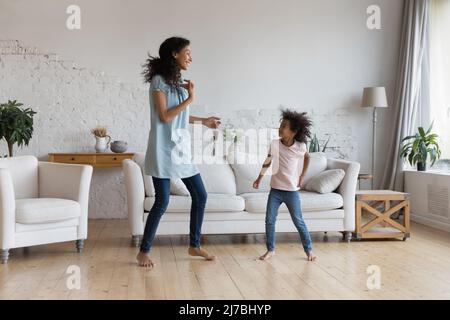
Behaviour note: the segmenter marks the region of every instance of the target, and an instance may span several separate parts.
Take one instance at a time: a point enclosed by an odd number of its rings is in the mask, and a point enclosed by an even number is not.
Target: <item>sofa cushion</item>
[[[208,197],[206,205],[205,212],[228,212],[243,211],[245,206],[245,202],[243,198],[237,195],[215,194],[210,193]],[[166,212],[184,212],[189,213],[191,206],[191,197],[171,195],[169,200],[169,204]],[[154,202],[155,198],[153,197],[146,197],[144,201],[144,208],[146,211],[150,211]]]
[[[234,173],[235,178],[236,182],[236,194],[250,193],[254,193],[267,192],[270,190],[270,175],[266,174],[262,180],[258,189],[253,189],[253,183],[258,176],[261,170],[265,155],[263,156],[259,155],[240,152],[231,152],[228,156],[228,160]]]
[[[205,164],[201,164],[197,165],[198,168],[202,177],[203,182],[208,193],[225,194],[229,194],[236,195],[236,182],[234,174],[229,164],[224,162],[224,163]]]
[[[308,169],[304,179],[305,184],[313,177],[326,170],[327,166],[327,158],[325,153],[319,152],[313,152],[315,153],[310,153],[310,160]],[[303,162],[301,162],[300,165],[300,173],[303,168]]]
[[[17,199],[15,203],[16,205],[16,223],[29,224],[48,223],[61,221],[80,217],[81,211],[80,203],[72,200],[55,198],[25,198],[23,199]]]
[[[306,190],[323,194],[333,192],[338,188],[342,181],[345,175],[345,171],[341,169],[333,169],[331,170],[326,170],[311,178],[305,185],[304,189]]]
[[[144,185],[146,196],[154,196],[155,194],[152,177],[150,175],[146,175],[144,170],[145,158],[145,153],[140,152],[136,152],[134,155],[133,160],[140,166],[143,177]]]
[[[341,195],[337,193],[320,194],[318,193],[306,191],[301,191],[300,195],[302,207],[302,211],[308,212],[312,211],[316,211],[331,210],[341,208],[343,205],[343,199]],[[239,195],[245,199],[245,210],[251,213],[258,213],[265,212],[268,198],[268,193],[248,193]],[[279,212],[288,212],[287,206],[283,203],[280,207]]]
[[[178,179],[170,179],[170,194],[173,195],[184,196],[188,196],[190,195],[189,192],[187,188],[181,179],[177,178]]]
[[[234,174],[229,164],[224,162],[225,163],[203,164],[196,165],[201,175],[205,188],[208,193],[227,194],[236,194],[236,183]],[[170,192],[172,195],[189,196],[189,191],[181,179],[170,179]]]

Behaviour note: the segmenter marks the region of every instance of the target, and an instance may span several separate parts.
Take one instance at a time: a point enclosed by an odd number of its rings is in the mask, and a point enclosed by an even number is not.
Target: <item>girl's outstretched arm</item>
[[[259,188],[259,185],[265,173],[268,169],[270,166],[272,162],[272,156],[270,148],[269,149],[268,155],[266,158],[263,164],[259,175],[255,181],[254,181],[253,186],[256,190],[257,189]]]

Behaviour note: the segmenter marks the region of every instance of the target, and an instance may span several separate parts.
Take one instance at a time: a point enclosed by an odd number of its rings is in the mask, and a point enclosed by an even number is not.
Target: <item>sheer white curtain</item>
[[[425,92],[428,77],[427,72],[428,71],[426,61],[427,53],[429,6],[429,0],[405,0],[403,9],[402,28],[395,94],[393,105],[394,127],[394,133],[391,138],[385,169],[381,185],[383,189],[403,190],[403,176],[404,164],[400,156],[401,140],[406,136],[413,134],[417,129],[417,125],[421,120],[420,118],[424,105],[429,104],[425,99],[429,93]]]
[[[440,135],[440,144],[442,151],[442,159],[450,159],[450,0],[431,0],[430,6],[429,35],[430,46],[429,49],[430,73],[430,120],[434,122],[434,131]]]

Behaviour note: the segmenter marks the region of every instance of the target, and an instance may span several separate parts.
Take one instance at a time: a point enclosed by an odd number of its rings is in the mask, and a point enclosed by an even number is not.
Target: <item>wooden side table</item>
[[[356,192],[356,227],[355,236],[357,240],[369,238],[373,239],[380,238],[397,238],[401,237],[405,240],[410,237],[410,207],[409,194],[405,193],[388,190],[360,190]],[[403,220],[394,220],[390,217],[403,209]],[[369,212],[369,221],[363,221],[363,212]],[[381,206],[382,211],[379,210]]]
[[[110,152],[100,153],[92,152],[90,153],[49,153],[49,161],[52,162],[66,163],[79,164],[88,164],[94,167],[122,167],[122,161],[126,159],[132,159],[135,153],[114,153]]]

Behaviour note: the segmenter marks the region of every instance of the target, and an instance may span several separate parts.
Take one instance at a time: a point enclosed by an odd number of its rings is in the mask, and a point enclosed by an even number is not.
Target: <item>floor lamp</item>
[[[376,134],[377,112],[377,108],[388,108],[385,87],[367,87],[363,89],[362,107],[373,107],[373,131],[372,154],[372,172],[371,189],[374,189],[375,170],[376,148]]]

